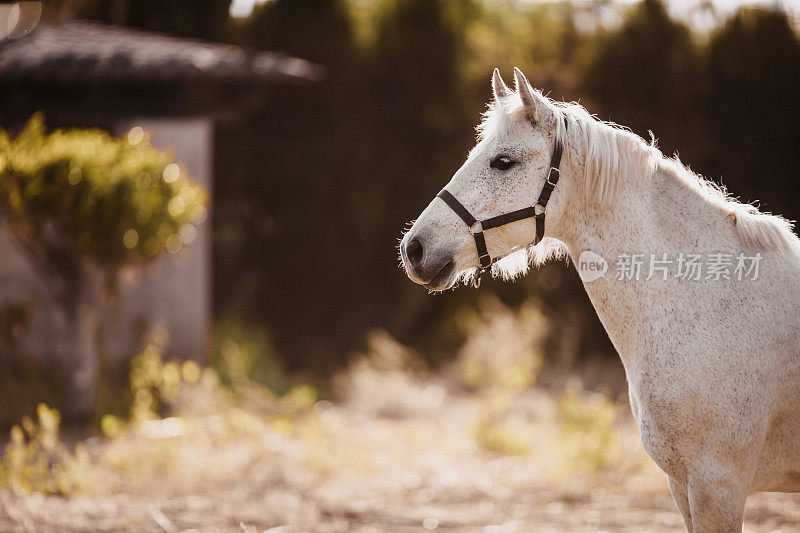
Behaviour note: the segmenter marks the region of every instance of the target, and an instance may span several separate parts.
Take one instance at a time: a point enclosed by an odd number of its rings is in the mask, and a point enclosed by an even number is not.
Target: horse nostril
[[[418,239],[411,239],[406,245],[406,255],[410,263],[413,268],[417,268],[421,264],[423,256],[423,249],[422,245]]]

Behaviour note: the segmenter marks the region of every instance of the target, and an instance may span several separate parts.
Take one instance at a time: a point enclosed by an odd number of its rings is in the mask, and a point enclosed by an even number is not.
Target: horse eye
[[[495,169],[502,170],[508,170],[517,163],[517,162],[506,156],[498,156],[494,158],[490,164],[490,167]]]

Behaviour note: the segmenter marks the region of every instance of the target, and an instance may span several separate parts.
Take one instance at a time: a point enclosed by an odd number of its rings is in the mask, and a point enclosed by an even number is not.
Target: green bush
[[[600,394],[583,394],[578,391],[571,390],[564,393],[559,402],[559,410],[561,417],[562,448],[566,457],[571,457],[569,463],[572,470],[590,472],[598,470],[607,464],[618,449],[614,427],[617,416],[617,408],[612,401]]]
[[[15,236],[27,242],[61,251],[71,256],[77,253],[94,260],[98,265],[109,268],[146,261],[165,249],[175,252],[196,232],[191,225],[202,221],[205,216],[205,191],[188,179],[185,169],[174,162],[171,154],[154,148],[148,143],[148,134],[135,127],[125,139],[117,139],[100,130],[82,129],[46,131],[41,115],[35,115],[20,134],[14,138],[0,129],[0,197],[7,223]]]
[[[70,452],[60,438],[59,427],[62,415],[57,411],[40,402],[37,408],[37,422],[28,416],[22,418],[22,424],[11,427],[10,438],[0,459],[0,485],[13,487],[20,491],[67,495],[78,489],[82,482],[86,482],[85,475],[90,464],[88,451],[84,443],[77,443],[74,452]]]
[[[108,308],[121,267],[143,264],[165,250],[175,254],[198,235],[196,226],[206,217],[206,192],[187,177],[185,169],[173,161],[173,154],[151,147],[147,133],[139,127],[133,128],[125,138],[119,139],[97,129],[46,130],[42,116],[36,114],[16,138],[0,129],[0,213],[10,233],[46,288],[48,306],[59,310],[69,321],[70,338],[65,340],[70,357],[69,376],[65,386],[69,402],[63,405],[65,417],[72,421],[87,420],[94,412],[99,364],[100,315]]]

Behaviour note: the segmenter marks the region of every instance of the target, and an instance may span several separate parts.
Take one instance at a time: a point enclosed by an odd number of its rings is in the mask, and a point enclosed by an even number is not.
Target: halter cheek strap
[[[488,270],[497,259],[492,259],[487,248],[484,235],[484,231],[495,228],[528,218],[534,218],[536,225],[536,234],[532,244],[536,245],[541,241],[544,235],[547,204],[552,193],[560,177],[559,169],[563,151],[563,144],[557,140],[551,157],[550,166],[546,181],[540,193],[537,201],[534,205],[479,221],[450,193],[444,189],[439,192],[437,197],[441,199],[463,220],[474,239],[480,266],[472,287],[479,287],[482,274]]]

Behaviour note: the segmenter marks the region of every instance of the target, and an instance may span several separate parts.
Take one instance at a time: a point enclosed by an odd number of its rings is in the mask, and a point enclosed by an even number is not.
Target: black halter
[[[497,259],[492,259],[488,251],[484,236],[484,231],[506,225],[510,223],[529,218],[534,218],[536,223],[536,235],[532,244],[536,245],[543,239],[547,206],[550,196],[560,177],[559,169],[563,150],[563,146],[560,140],[556,140],[550,163],[550,167],[546,182],[543,187],[536,203],[531,206],[483,220],[478,220],[450,193],[444,189],[439,192],[437,197],[443,200],[465,223],[475,242],[480,264],[479,270],[473,281],[473,287],[479,287],[482,274],[488,270]]]

